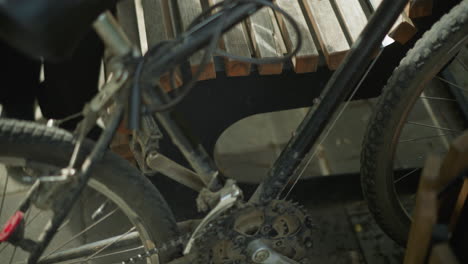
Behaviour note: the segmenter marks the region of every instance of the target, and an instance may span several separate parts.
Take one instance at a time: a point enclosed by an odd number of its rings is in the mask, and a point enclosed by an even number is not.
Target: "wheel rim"
[[[404,198],[402,196],[401,186],[396,186],[406,183],[404,182],[419,173],[425,158],[423,154],[416,157],[420,163],[421,167],[401,166],[398,162],[398,152],[400,151],[401,143],[410,143],[432,140],[436,141],[442,138],[445,151],[448,150],[448,144],[462,131],[449,127],[445,127],[433,117],[432,120],[436,120],[434,124],[430,124],[411,121],[411,116],[418,104],[422,105],[428,112],[429,116],[435,114],[430,112],[430,105],[432,105],[434,100],[438,101],[439,105],[450,103],[452,108],[455,102],[454,100],[445,100],[449,97],[434,96],[433,91],[428,93],[427,87],[430,81],[436,78],[439,83],[442,82],[449,85],[454,85],[438,75],[440,71],[453,63],[459,63],[456,57],[461,49],[468,43],[467,36],[455,44],[439,67],[435,67],[431,73],[422,81],[421,81],[414,98],[411,99],[399,121],[396,129],[391,141],[390,150],[390,157],[391,165],[387,169],[387,173],[393,177],[385,177],[391,181],[388,185],[392,187],[392,192],[402,214],[411,222],[411,210],[413,209],[415,196],[413,194]],[[418,138],[405,138],[405,129],[408,125],[427,129],[424,134]],[[395,175],[395,169],[406,169],[408,170],[401,175]],[[436,133],[432,132],[432,135],[426,133],[430,130],[438,131]]]
[[[101,250],[80,258],[75,257],[71,260],[65,261],[54,261],[49,263],[87,263],[91,264],[110,263],[120,263],[127,258],[144,252],[154,247],[150,233],[136,212],[120,197],[97,179],[91,178],[85,191],[89,200],[83,200],[84,195],[76,204],[47,249],[41,258],[53,258],[60,254],[67,253],[71,249],[107,238],[112,237],[106,244],[102,244]],[[5,220],[9,218],[16,209],[21,197],[25,195],[30,186],[0,171],[0,225],[3,226]],[[43,223],[49,219],[51,213],[35,208],[25,213],[26,237],[37,239],[38,230],[31,231],[28,235],[28,226],[31,230],[34,225],[42,225],[39,229],[43,230]],[[0,258],[8,263],[25,263],[26,253],[10,244],[1,244],[0,245]],[[124,249],[109,250],[111,246],[116,245],[125,238],[135,237],[134,241],[140,241],[139,245],[131,246]],[[0,157],[1,164],[11,165],[25,164],[27,161],[12,157]],[[116,219],[120,220],[121,225],[111,228],[109,224]],[[157,256],[147,259],[147,263],[158,263]],[[77,212],[83,218],[88,217],[88,219],[75,220]],[[83,227],[76,227],[76,222],[82,222]],[[108,237],[98,238],[100,234],[104,234]],[[12,204],[14,199],[17,204]],[[127,218],[122,221],[123,217]]]

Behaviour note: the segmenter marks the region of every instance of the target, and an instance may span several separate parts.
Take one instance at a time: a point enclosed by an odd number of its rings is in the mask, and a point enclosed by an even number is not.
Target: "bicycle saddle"
[[[8,44],[29,55],[35,57],[41,57],[45,59],[57,61],[70,56],[79,41],[88,30],[92,22],[101,12],[114,6],[117,0],[0,0],[0,38]]]

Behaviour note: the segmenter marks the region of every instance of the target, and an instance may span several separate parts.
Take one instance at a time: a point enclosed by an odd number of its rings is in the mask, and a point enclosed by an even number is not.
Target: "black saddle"
[[[107,9],[111,9],[118,0],[0,0],[0,38],[13,47],[31,56],[44,58],[50,60],[60,60],[70,56],[73,50],[83,36],[90,28],[91,22],[101,13]]]

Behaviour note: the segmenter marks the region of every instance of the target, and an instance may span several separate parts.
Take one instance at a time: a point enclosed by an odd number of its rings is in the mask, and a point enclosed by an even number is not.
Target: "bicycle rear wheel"
[[[173,215],[163,198],[152,184],[134,168],[125,161],[111,153],[106,153],[103,159],[94,169],[88,186],[43,255],[39,263],[121,263],[126,257],[141,253],[169,240],[177,235],[177,228]],[[0,226],[14,213],[14,211],[32,185],[22,180],[22,176],[28,174],[32,180],[41,175],[48,175],[67,165],[74,146],[72,135],[65,131],[32,123],[14,120],[2,119],[0,123],[0,162],[6,166],[0,173]],[[51,216],[50,212],[34,207],[25,213],[26,237],[35,239]],[[0,248],[0,258],[3,263],[24,263],[28,254],[8,243],[1,243]],[[101,251],[91,250],[81,255],[71,254],[72,250],[82,249],[92,242],[96,243],[111,238],[100,246]],[[147,260],[147,263],[159,263],[168,261],[174,253],[174,249]],[[84,145],[79,160],[80,162],[92,148],[92,143],[88,141]],[[118,242],[131,237],[133,242],[117,248]]]
[[[431,94],[433,88],[428,88],[434,79],[439,84],[447,81],[439,75],[440,71],[452,63],[459,63],[458,54],[466,47],[468,40],[468,1],[464,0],[454,8],[438,22],[418,41],[413,49],[409,51],[389,80],[376,106],[365,135],[361,157],[361,178],[363,191],[371,212],[382,229],[393,239],[401,245],[405,245],[411,222],[411,209],[412,195],[407,193],[404,200],[400,190],[409,185],[408,180],[417,175],[418,167],[406,167],[409,172],[399,177],[394,169],[405,169],[406,166],[398,166],[397,151],[402,143],[411,144],[422,142],[429,145],[441,140],[449,143],[462,129],[455,129],[443,126],[448,120],[436,121],[442,118],[442,110],[446,106],[434,107],[430,108],[428,112],[432,119],[431,123],[421,123],[410,121],[417,107],[426,107],[436,100],[439,104],[454,103],[453,98],[449,98],[438,95]],[[405,130],[409,126],[417,126],[422,134],[418,137],[405,138]],[[421,155],[414,155],[414,160],[419,159],[422,166],[425,152]],[[423,129],[434,129],[423,133]],[[448,144],[436,144],[443,145],[448,149]],[[446,95],[451,96],[445,91],[441,91]],[[435,151],[444,152],[443,148]]]

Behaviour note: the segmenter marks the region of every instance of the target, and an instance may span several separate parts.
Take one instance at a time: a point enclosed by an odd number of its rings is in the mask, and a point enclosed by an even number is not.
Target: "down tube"
[[[339,106],[351,92],[365,72],[372,59],[372,55],[377,51],[380,46],[382,41],[396,20],[403,10],[409,0],[383,0],[380,6],[371,18],[358,39],[354,44],[344,61],[332,76],[327,84],[318,101],[310,110],[268,173],[266,178],[258,188],[250,200],[250,202],[259,203],[265,203],[278,198],[286,184],[291,179],[294,172],[321,134],[329,120]]]

